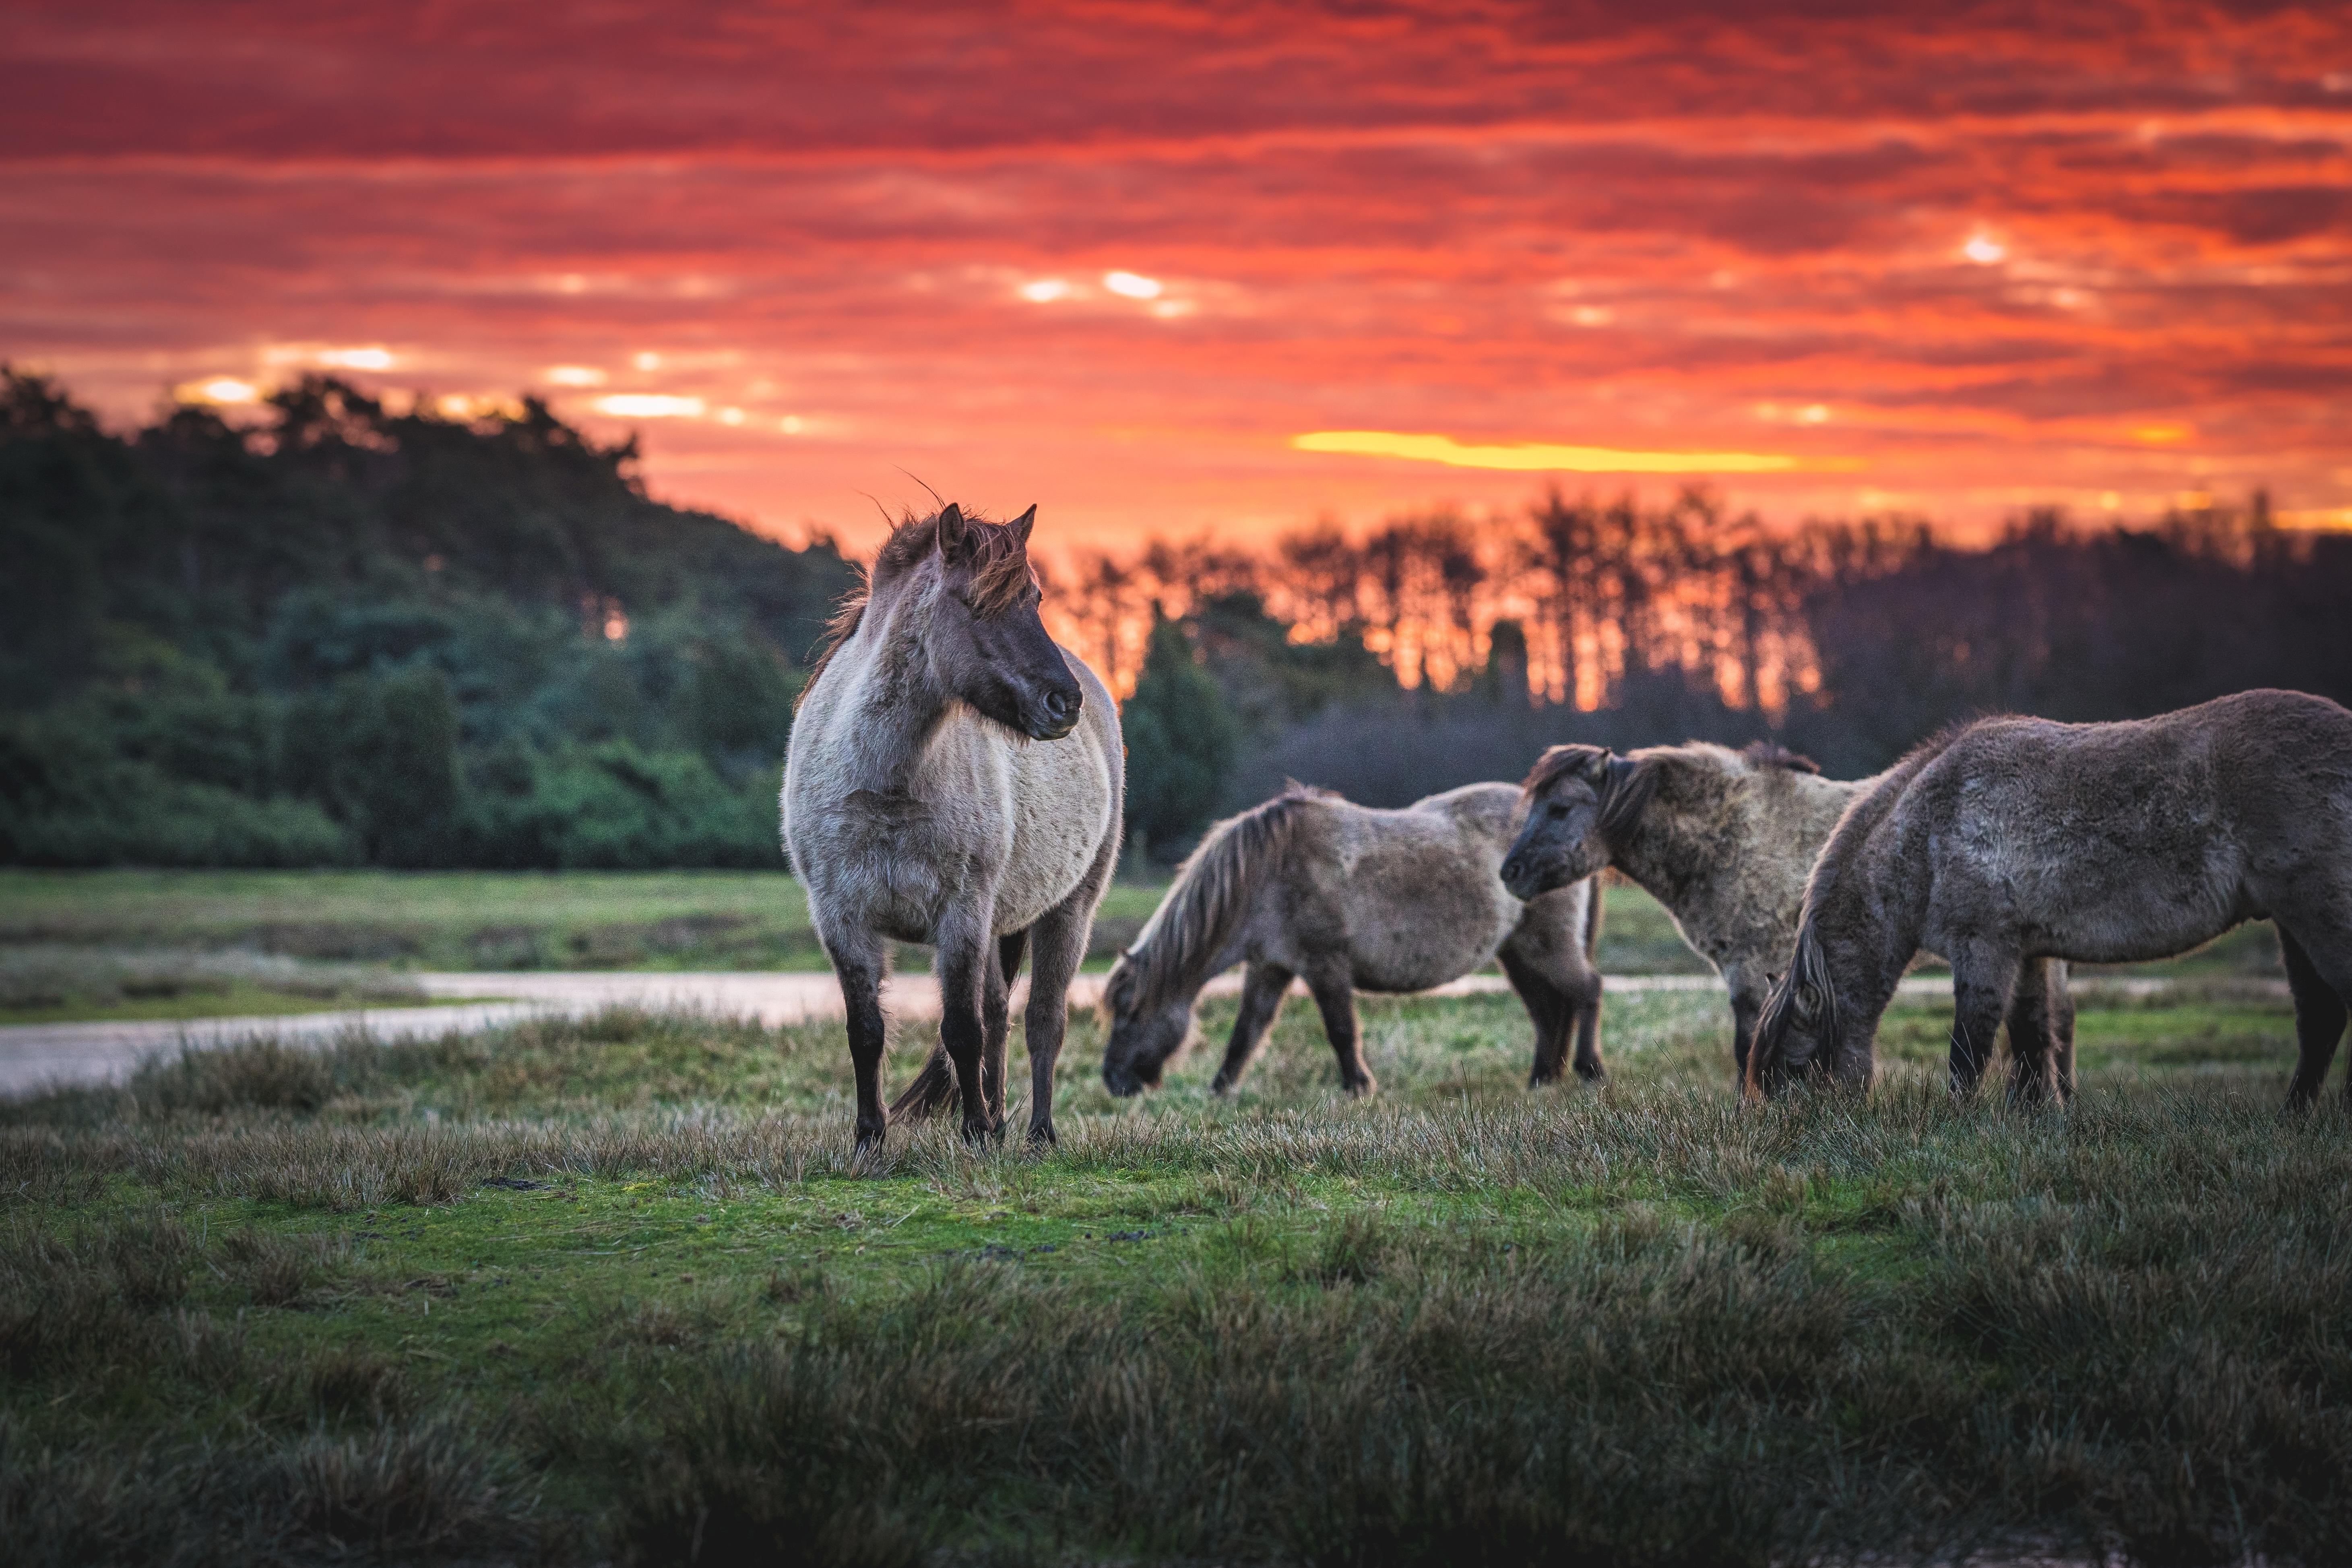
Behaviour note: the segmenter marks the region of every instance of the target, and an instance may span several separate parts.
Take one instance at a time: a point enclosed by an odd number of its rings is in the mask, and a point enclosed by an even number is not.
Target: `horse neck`
[[[955,706],[955,697],[938,683],[922,642],[930,600],[910,584],[885,604],[870,605],[847,650],[855,678],[844,707],[842,729],[851,739],[847,751],[853,759],[851,787],[887,795],[906,794],[929,737]]]
[[[1267,875],[1279,875],[1279,868],[1265,863],[1287,851],[1286,820],[1301,805],[1286,798],[1223,826],[1191,857],[1131,952],[1149,973],[1166,974],[1165,983],[1151,986],[1156,1005],[1181,996],[1190,999],[1222,966],[1225,952],[1240,932],[1257,889]]]
[[[1714,837],[1695,825],[1685,801],[1699,770],[1688,762],[1668,756],[1654,758],[1652,765],[1666,770],[1654,796],[1633,825],[1611,847],[1611,865],[1673,910],[1690,900],[1719,868],[1717,855],[1709,849]]]
[[[1912,764],[1882,776],[1879,784],[1853,803],[1817,860],[1805,893],[1804,918],[1833,961],[1833,973],[1852,977],[1841,995],[1842,1005],[1874,1017],[1889,1003],[1919,944],[1927,878],[1902,876],[1899,847],[1892,841],[1893,821],[1906,783],[1917,767]],[[1885,896],[1891,884],[1898,896]]]

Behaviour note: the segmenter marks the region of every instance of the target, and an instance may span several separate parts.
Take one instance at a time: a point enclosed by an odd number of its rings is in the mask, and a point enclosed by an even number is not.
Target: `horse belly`
[[[1474,873],[1412,879],[1360,875],[1345,893],[1353,984],[1365,991],[1402,993],[1426,990],[1461,977],[1491,959],[1517,920],[1520,907],[1502,893],[1498,876],[1476,877]]]

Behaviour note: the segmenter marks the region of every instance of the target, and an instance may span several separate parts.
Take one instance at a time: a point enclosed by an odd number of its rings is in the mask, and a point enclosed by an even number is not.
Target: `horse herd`
[[[1840,783],[1777,746],[1551,747],[1521,784],[1472,784],[1390,811],[1301,786],[1213,827],[1106,983],[1106,1086],[1125,1096],[1154,1084],[1191,1037],[1197,994],[1213,975],[1244,965],[1240,1011],[1213,1088],[1226,1092],[1244,1075],[1294,979],[1312,993],[1349,1090],[1370,1093],[1353,993],[1422,991],[1498,961],[1535,1026],[1534,1082],[1600,1076],[1599,875],[1610,868],[1652,893],[1729,986],[1739,1083],[1759,1099],[1806,1077],[1867,1087],[1878,1019],[1922,952],[1948,959],[1954,975],[1951,1085],[1972,1090],[2006,1022],[2015,1099],[2062,1101],[2074,1092],[2074,1016],[2066,965],[2168,959],[2252,919],[2275,921],[2296,1016],[2299,1053],[2289,1104],[2313,1102],[2345,1028],[2352,993],[2352,711],[2317,696],[2257,689],[2144,721],[2082,725],[2003,716],[1954,725],[1876,777]],[[835,623],[799,708],[782,784],[782,836],[843,990],[856,1086],[858,1148],[875,1148],[890,1121],[960,1105],[967,1139],[993,1135],[1003,1123],[1010,984],[1027,957],[1031,1140],[1053,1141],[1052,1084],[1075,976],[1121,843],[1125,761],[1115,703],[1095,673],[1045,632],[1027,550],[1035,508],[1008,524],[983,522],[951,504],[896,527]],[[886,1109],[879,1086],[887,1028],[878,995],[890,941],[934,945],[941,994],[940,1042],[912,1085]]]

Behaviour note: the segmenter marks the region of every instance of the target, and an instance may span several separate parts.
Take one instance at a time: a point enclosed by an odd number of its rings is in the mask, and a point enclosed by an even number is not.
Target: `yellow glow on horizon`
[[[222,376],[183,384],[174,389],[174,395],[180,401],[237,405],[254,404],[259,401],[261,391],[255,384],[236,377]]]
[[[1465,446],[1446,436],[1368,431],[1326,431],[1294,436],[1290,446],[1301,451],[1398,458],[1461,467],[1518,471],[1688,474],[1858,470],[1865,465],[1858,458],[1801,458],[1787,455],[1737,452],[1657,452],[1545,444]]]
[[[2283,528],[2335,531],[2352,531],[2352,505],[2339,508],[2284,510],[2274,513],[2274,520]]]

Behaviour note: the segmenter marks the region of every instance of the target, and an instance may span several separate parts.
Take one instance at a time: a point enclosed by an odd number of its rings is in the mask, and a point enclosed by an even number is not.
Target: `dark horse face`
[[[1101,1005],[1109,1026],[1102,1070],[1105,1086],[1116,1096],[1129,1097],[1148,1087],[1157,1087],[1168,1064],[1181,1053],[1192,1033],[1192,998],[1179,996],[1147,1011],[1139,1002],[1139,976],[1131,959],[1123,955],[1108,979]]]
[[[1760,1016],[1748,1057],[1745,1089],[1748,1099],[1770,1098],[1799,1080],[1867,1087],[1873,1073],[1869,1052],[1847,1049],[1840,1008],[1817,931],[1809,926],[1800,933],[1790,973],[1775,981]]]
[[[1611,857],[1603,834],[1604,815],[1620,774],[1627,773],[1635,765],[1601,747],[1578,745],[1551,747],[1532,770],[1525,786],[1527,814],[1522,829],[1500,869],[1501,879],[1513,896],[1525,901],[1580,880],[1606,867]]]
[[[937,676],[946,689],[988,718],[1034,741],[1058,740],[1076,729],[1083,704],[1083,689],[1039,618],[1040,590],[1025,555],[1036,508],[1002,527],[967,521],[952,502],[939,513],[936,532],[940,587],[927,643]]]

